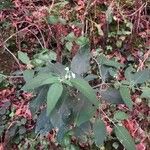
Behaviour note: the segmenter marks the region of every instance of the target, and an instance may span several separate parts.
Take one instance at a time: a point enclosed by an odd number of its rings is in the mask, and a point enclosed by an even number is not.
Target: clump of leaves
[[[102,98],[114,104],[125,104],[132,110],[133,106],[130,93],[130,89],[133,89],[137,84],[144,83],[148,77],[144,80],[140,80],[141,74],[145,76],[147,75],[147,71],[137,72],[138,73],[128,72],[131,78],[125,78],[129,81],[132,77],[132,81],[137,81],[132,84],[128,84],[127,80],[116,84],[116,88],[110,87],[108,91],[98,90],[94,90],[88,82],[99,78],[103,83],[112,81],[112,79],[116,80],[115,79],[120,68],[124,68],[124,65],[120,64],[114,59],[110,59],[106,58],[103,54],[98,55],[94,59],[89,50],[88,39],[86,44],[84,40],[80,46],[79,50],[72,60],[70,66],[63,65],[57,62],[53,52],[48,53],[46,57],[47,59],[44,59],[44,63],[36,66],[32,63],[34,59],[30,60],[26,53],[18,52],[20,60],[25,64],[35,66],[31,69],[23,70],[23,76],[26,83],[21,89],[25,91],[32,92],[36,95],[34,99],[30,102],[30,109],[33,115],[33,116],[40,112],[36,122],[35,133],[42,135],[48,134],[52,129],[56,129],[57,132],[56,137],[57,142],[65,148],[69,148],[73,146],[71,142],[71,138],[74,137],[84,142],[92,141],[93,144],[97,145],[97,147],[101,147],[106,139],[107,135],[105,124],[101,118],[96,116],[97,111],[101,105],[101,100],[99,101],[96,93],[98,92],[101,94]],[[134,142],[132,138],[125,127],[121,124],[121,121],[128,118],[127,114],[121,111],[115,113],[112,122],[114,126],[114,131],[119,141],[123,144],[126,149],[131,150],[135,150],[135,146]],[[96,60],[96,65],[98,65],[98,74],[91,74],[90,69],[91,71],[90,60],[92,59]],[[40,53],[37,57],[41,59],[43,54],[45,58],[45,53]]]

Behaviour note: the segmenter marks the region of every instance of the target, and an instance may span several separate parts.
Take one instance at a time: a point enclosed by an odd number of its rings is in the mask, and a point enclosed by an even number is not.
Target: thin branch
[[[21,63],[20,65],[19,61],[15,55],[4,45],[4,49],[12,56],[18,65],[20,70],[22,71],[21,67]]]

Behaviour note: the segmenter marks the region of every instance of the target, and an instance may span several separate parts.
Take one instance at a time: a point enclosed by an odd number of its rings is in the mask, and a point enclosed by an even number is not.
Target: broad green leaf
[[[37,133],[41,135],[45,135],[53,129],[51,128],[55,128],[54,127],[50,121],[50,117],[46,115],[46,110],[43,110],[38,117],[36,124],[35,132],[37,135]]]
[[[92,106],[92,105],[88,100],[87,102],[87,97],[83,96],[84,95],[79,95],[78,99],[80,99],[79,101],[79,105],[77,105],[78,109],[77,107],[77,115],[75,121],[75,122],[77,125],[78,126],[79,126],[83,123],[90,120],[94,115],[94,114],[96,111],[96,107]]]
[[[98,59],[98,61],[100,65],[104,65],[116,68],[118,69],[123,66],[123,65],[114,60],[107,59],[105,55],[103,54],[101,54]]]
[[[40,74],[35,77],[29,82],[28,82],[24,85],[22,89],[25,90],[32,90],[46,84],[51,84],[57,82],[58,82],[58,77],[55,77],[53,76],[49,73],[42,73]]]
[[[55,83],[51,85],[48,91],[47,96],[47,114],[48,116],[55,107],[62,93],[63,89],[63,85],[60,83]]]
[[[77,137],[80,141],[84,143],[87,142],[88,136],[92,131],[92,123],[90,121],[86,121],[88,122],[85,122],[79,126],[77,128],[77,126],[73,129],[75,137]]]
[[[89,44],[89,39],[87,37],[81,36],[78,38],[77,38],[76,42],[80,47],[81,45],[81,47]]]
[[[150,70],[148,69],[144,69],[146,70],[139,71],[135,73],[134,74],[131,79],[132,81],[133,83],[134,81],[135,86],[137,84],[141,84],[145,82],[150,80]]]
[[[134,141],[126,128],[122,126],[116,125],[115,124],[115,129],[114,127],[115,133],[118,139],[123,145],[126,149],[127,150],[136,150],[135,144]]]
[[[27,82],[30,82],[33,78],[34,74],[34,70],[25,70],[23,73],[24,80]]]
[[[88,100],[92,103],[96,105],[97,107],[99,104],[99,103],[96,96],[95,92],[92,88],[88,83],[89,82],[84,81],[86,80],[80,79],[72,79],[70,80],[72,84],[72,85],[84,95],[87,99]]]
[[[109,87],[108,89],[104,90],[98,90],[98,91],[100,94],[101,98],[107,102],[111,103],[112,104],[124,104],[124,102],[120,94],[119,90],[115,89],[116,88]]]
[[[142,90],[141,98],[149,98],[150,100],[150,88],[148,87],[143,87]]]
[[[22,63],[26,64],[30,64],[30,60],[27,54],[28,53],[26,53],[19,51],[18,50],[18,55],[19,61],[20,59]]]
[[[38,95],[37,95],[35,99],[34,99],[30,102],[29,107],[33,116],[35,114],[39,111],[40,106],[44,104],[46,101],[46,97],[49,87],[48,86],[44,86],[42,87],[36,91]]]
[[[117,111],[116,113],[115,111],[114,118],[116,120],[121,120],[128,119],[128,116],[125,112],[121,111]]]
[[[87,72],[89,69],[90,65],[89,60],[90,62],[90,55],[89,46],[87,45],[83,47],[77,52],[77,53],[74,57],[71,63],[71,70],[75,73],[79,75],[80,75]]]
[[[42,85],[56,83],[57,82],[61,82],[59,81],[59,77],[55,77],[53,76],[49,78],[42,82]]]
[[[133,105],[130,93],[130,89],[129,88],[125,86],[121,86],[119,90],[122,98],[125,104],[128,106],[131,111],[133,107]]]
[[[101,119],[97,119],[93,125],[94,136],[94,140],[97,146],[99,147],[104,144],[104,142],[106,138],[106,128],[104,123]]]
[[[70,129],[69,125],[63,125],[61,128],[60,127],[56,137],[57,141],[57,142],[62,144],[63,140],[63,139],[65,135]]]
[[[72,42],[68,42],[65,44],[65,48],[66,47],[68,51],[72,51],[71,50],[73,46]]]
[[[131,65],[130,67],[128,67],[125,71],[125,76],[128,81],[129,81],[132,86],[139,84],[141,84],[150,80],[150,70],[148,69],[144,69],[146,70],[139,71],[135,73],[133,72],[135,71]]]

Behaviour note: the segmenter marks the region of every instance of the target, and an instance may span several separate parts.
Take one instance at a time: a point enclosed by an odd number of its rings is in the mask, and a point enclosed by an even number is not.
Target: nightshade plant
[[[98,113],[101,108],[101,99],[103,99],[113,104],[125,104],[131,111],[133,107],[130,92],[135,90],[141,87],[142,91],[147,90],[141,95],[144,97],[148,89],[144,88],[144,83],[150,80],[150,73],[149,69],[137,72],[130,66],[125,69],[125,76],[126,80],[121,81],[115,80],[120,69],[124,69],[126,67],[113,59],[108,59],[105,55],[98,52],[93,55],[90,51],[90,48],[88,44],[88,39],[85,37],[79,37],[78,42],[80,48],[77,54],[73,58],[70,64],[69,63],[63,64],[56,62],[56,54],[52,51],[44,50],[40,53],[35,55],[31,61],[27,54],[20,51],[18,53],[18,57],[22,63],[26,64],[28,69],[24,70],[23,73],[25,84],[22,88],[22,90],[33,93],[35,96],[30,103],[30,109],[34,118],[38,115],[36,122],[35,133],[43,136],[49,133],[52,129],[56,129],[56,142],[60,144],[65,149],[80,149],[71,143],[72,137],[83,142],[90,142],[92,145],[94,142],[97,147],[101,147],[104,143],[108,134],[104,123],[99,113]],[[113,125],[115,134],[118,139],[127,150],[135,150],[135,143],[128,131],[121,123],[121,121],[128,118],[128,116],[125,112],[117,111],[114,115],[113,119],[109,119]],[[99,81],[101,85],[107,83],[111,83],[110,87],[103,91],[98,85],[88,84],[93,82],[94,80]],[[92,73],[91,61],[98,71],[96,73]],[[102,98],[97,97],[98,92]]]

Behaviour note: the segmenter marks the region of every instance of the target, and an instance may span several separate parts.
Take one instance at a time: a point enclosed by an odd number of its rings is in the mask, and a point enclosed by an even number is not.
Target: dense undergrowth
[[[4,0],[0,2],[0,104],[0,149],[23,149],[59,149],[72,150],[76,149],[95,150],[99,149],[103,150],[123,150],[124,148],[128,150],[148,150],[149,144],[149,136],[150,75],[150,2],[146,0],[116,0],[112,1],[106,0],[36,0]]]

